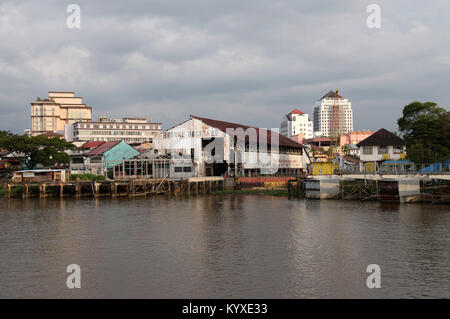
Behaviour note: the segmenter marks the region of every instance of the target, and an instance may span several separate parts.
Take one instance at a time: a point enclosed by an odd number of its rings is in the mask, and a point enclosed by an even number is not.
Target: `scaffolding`
[[[192,177],[194,173],[194,167],[190,158],[185,156],[173,157],[170,155],[161,155],[148,158],[136,158],[127,160],[123,160],[121,164],[115,165],[113,171],[113,179],[117,180],[140,179],[155,179],[178,178],[178,179]]]

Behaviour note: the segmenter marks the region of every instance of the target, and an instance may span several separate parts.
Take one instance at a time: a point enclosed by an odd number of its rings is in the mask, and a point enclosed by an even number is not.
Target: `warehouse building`
[[[153,140],[154,151],[162,155],[167,154],[181,154],[189,156],[194,164],[194,171],[197,176],[258,176],[262,175],[291,176],[299,175],[306,170],[307,157],[303,149],[303,145],[273,131],[235,123],[227,122],[195,116],[191,116],[188,120],[171,128]]]

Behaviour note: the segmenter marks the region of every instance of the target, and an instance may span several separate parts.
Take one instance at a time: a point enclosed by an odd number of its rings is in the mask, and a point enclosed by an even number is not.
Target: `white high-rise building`
[[[333,106],[335,102],[335,92],[330,91],[320,99],[314,104],[313,118],[313,122],[314,136],[321,136],[330,137],[332,133],[332,112]],[[338,95],[339,99],[340,117],[340,134],[345,134],[353,130],[353,114],[352,110],[351,103],[348,99],[342,96]]]
[[[295,135],[303,134],[305,139],[313,138],[313,122],[309,119],[309,115],[295,108],[293,111],[283,117],[280,128],[280,133],[285,136],[290,138]]]

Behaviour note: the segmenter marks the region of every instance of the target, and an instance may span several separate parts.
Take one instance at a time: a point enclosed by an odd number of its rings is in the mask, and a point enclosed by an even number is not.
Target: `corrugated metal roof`
[[[254,127],[235,123],[227,122],[195,116],[191,115],[191,118],[195,118],[212,127],[214,127],[226,133],[227,133],[227,129],[236,129],[241,128],[245,130],[249,128],[254,128],[259,139],[259,128]],[[296,142],[290,139],[283,135],[277,133],[267,129],[267,142],[269,145],[273,134],[275,138],[278,136],[279,145],[282,146],[297,148],[303,148],[303,145]],[[248,136],[246,136],[246,140],[248,140]]]
[[[88,149],[92,148],[97,147],[105,143],[105,141],[90,141],[92,142],[87,142],[80,147],[84,149]]]
[[[390,132],[383,128],[382,128],[370,136],[363,140],[357,144],[358,147],[363,146],[373,146],[402,145],[406,145],[406,144],[405,140]]]
[[[104,153],[112,148],[118,144],[122,142],[119,141],[113,141],[109,142],[106,142],[95,148],[88,153],[87,156],[98,155],[100,155]]]

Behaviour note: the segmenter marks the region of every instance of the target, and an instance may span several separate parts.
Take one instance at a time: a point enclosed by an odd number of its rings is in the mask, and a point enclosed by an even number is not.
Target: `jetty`
[[[62,182],[12,182],[4,184],[4,190],[5,198],[18,197],[26,198],[35,197],[43,198],[48,197],[74,197],[78,198],[85,197],[92,197],[96,198],[103,197],[127,197],[148,196],[160,194],[207,194],[217,190],[224,189],[224,177],[195,177],[186,179],[140,179],[118,180],[92,181],[86,181],[82,180]]]

